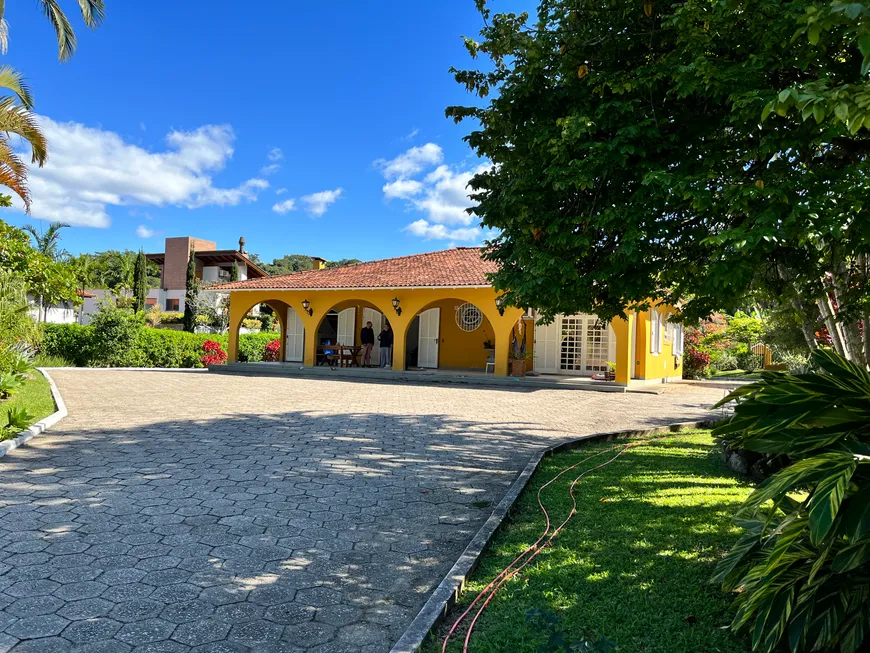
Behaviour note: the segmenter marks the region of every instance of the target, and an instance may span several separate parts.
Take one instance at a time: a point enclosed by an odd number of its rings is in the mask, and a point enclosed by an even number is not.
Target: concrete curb
[[[141,367],[53,367],[51,368],[39,368],[40,370],[55,371],[67,371],[71,370],[80,371],[92,371],[96,372],[119,371],[159,372],[196,373],[204,373],[210,371],[206,368],[163,368]]]
[[[36,368],[45,377],[49,384],[56,410],[55,412],[21,432],[17,437],[0,442],[0,457],[25,444],[34,437],[46,431],[68,415],[68,412],[62,397],[54,381],[48,373],[48,369],[60,369],[58,368]]]
[[[508,515],[542,460],[549,455],[577,448],[590,442],[653,436],[686,429],[702,428],[710,425],[713,420],[676,423],[660,427],[593,434],[559,444],[534,454],[493,512],[475,535],[464,551],[389,653],[415,653],[454,605],[469,576],[474,570],[493,537]]]

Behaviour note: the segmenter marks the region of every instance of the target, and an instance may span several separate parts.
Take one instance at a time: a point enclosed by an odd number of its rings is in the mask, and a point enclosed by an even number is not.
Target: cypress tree
[[[144,311],[147,292],[147,287],[146,268],[147,264],[144,252],[140,249],[135,262],[134,273],[134,307],[136,312]]]
[[[230,282],[234,282],[239,280],[239,270],[238,265],[236,261],[234,261],[231,268],[230,275]]]
[[[195,305],[198,295],[198,285],[196,277],[196,270],[195,251],[191,249],[187,270],[186,283],[185,306],[183,320],[183,325],[184,331],[193,333],[196,325],[196,316]]]

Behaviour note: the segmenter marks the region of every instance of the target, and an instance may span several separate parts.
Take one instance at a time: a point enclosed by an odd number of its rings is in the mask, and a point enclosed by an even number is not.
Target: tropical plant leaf
[[[870,562],[870,538],[866,538],[847,547],[839,552],[834,558],[831,566],[833,572],[840,573],[846,573]]]
[[[853,540],[859,539],[866,535],[870,530],[870,484],[868,484],[849,499],[849,506],[845,514],[844,521],[844,526],[849,537]]]
[[[810,538],[813,545],[819,545],[827,535],[830,530],[840,506],[844,498],[850,480],[858,464],[853,459],[850,464],[844,466],[836,472],[832,472],[817,484],[808,504]]]

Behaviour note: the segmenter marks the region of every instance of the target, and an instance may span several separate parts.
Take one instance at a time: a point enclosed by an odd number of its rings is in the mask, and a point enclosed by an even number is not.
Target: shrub
[[[93,331],[93,327],[74,324],[43,324],[43,336],[40,348],[40,353],[45,356],[63,358],[80,367],[87,366],[90,359],[91,343]]]
[[[689,379],[706,378],[709,374],[709,369],[711,361],[710,355],[702,349],[701,341],[703,337],[703,333],[700,330],[692,328],[685,329],[684,344],[683,377]]]
[[[769,653],[784,648],[786,641],[791,651],[838,651],[848,653],[863,650],[870,620],[870,405],[870,373],[830,351],[820,349],[812,354],[814,364],[825,373],[793,375],[762,371],[762,381],[737,389],[719,404],[738,399],[733,419],[713,431],[731,446],[770,455],[786,455],[793,463],[764,481],[747,500],[733,519],[745,532],[728,555],[719,564],[713,580],[729,592],[735,592],[737,610],[731,629],[751,628],[753,647]]]
[[[745,345],[741,343],[735,355],[738,368],[743,370],[746,372],[751,372],[763,368],[763,356],[759,354],[755,354]]]
[[[719,371],[730,371],[739,369],[737,358],[729,350],[712,350],[708,352],[710,357],[710,365],[712,369]]]
[[[119,308],[112,303],[106,302],[101,305],[91,322],[91,326],[93,330],[88,364],[94,366],[109,367],[136,365],[136,357],[134,349],[140,334],[144,327],[144,318],[126,309]]]
[[[280,358],[280,354],[281,342],[280,338],[276,338],[267,344],[264,351],[263,361],[272,362],[277,362]]]
[[[220,343],[212,340],[207,340],[202,347],[204,354],[201,358],[201,362],[204,366],[225,364],[227,360],[227,354],[221,347]]]
[[[259,316],[260,326],[259,328],[263,331],[269,332],[273,330],[275,319],[274,314],[267,312],[261,312]]]
[[[779,359],[787,371],[791,374],[799,374],[808,373],[810,366],[810,359],[808,355],[786,352],[778,355]]]
[[[240,362],[263,362],[266,346],[275,339],[278,334],[274,333],[261,333],[242,334],[239,339],[239,348],[238,357]]]
[[[259,331],[261,328],[261,321],[256,318],[245,318],[242,322],[242,327],[254,331]]]
[[[142,328],[138,330],[134,345],[128,351],[127,361],[121,364],[142,367],[190,368],[202,367],[202,343],[211,340],[219,343],[225,352],[228,344],[227,336],[220,334],[196,334],[172,330]],[[40,352],[42,356],[63,358],[77,366],[92,366],[97,364],[92,357],[96,336],[93,327],[70,324],[46,324]],[[271,333],[241,334],[239,341],[239,361],[262,362],[266,347],[279,334]]]

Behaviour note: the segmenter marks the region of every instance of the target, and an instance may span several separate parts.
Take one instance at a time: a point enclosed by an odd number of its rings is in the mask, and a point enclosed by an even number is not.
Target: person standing
[[[365,326],[361,329],[360,336],[360,341],[362,348],[362,367],[370,367],[371,363],[371,354],[375,339],[372,322],[368,321]]]
[[[388,323],[385,323],[381,332],[378,336],[378,340],[380,344],[380,367],[385,368],[390,366],[391,355],[391,351],[393,343],[393,333]]]

